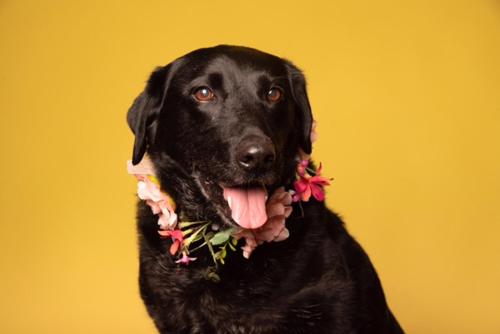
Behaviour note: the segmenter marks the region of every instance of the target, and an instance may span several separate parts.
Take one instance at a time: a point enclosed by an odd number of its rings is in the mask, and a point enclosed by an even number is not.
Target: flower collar
[[[235,251],[239,239],[244,239],[245,243],[242,249],[244,257],[248,259],[257,246],[267,242],[279,242],[289,238],[289,232],[285,225],[286,220],[292,212],[292,202],[308,201],[312,195],[318,201],[324,201],[324,186],[329,185],[329,180],[321,176],[321,163],[317,171],[309,167],[310,156],[300,150],[299,155],[300,161],[297,166],[296,179],[293,190],[286,191],[284,187],[277,188],[267,200],[265,207],[268,219],[261,227],[254,229],[249,229],[238,227],[221,228],[218,224],[205,221],[180,221],[176,211],[176,205],[170,196],[160,188],[160,184],[155,175],[154,166],[146,154],[139,164],[133,165],[131,161],[127,161],[127,169],[129,174],[134,175],[138,182],[137,187],[137,196],[147,204],[158,218],[159,237],[171,240],[169,251],[171,255],[176,257],[176,263],[186,265],[197,259],[189,255],[206,246],[210,252],[215,265],[223,264],[228,250]],[[313,130],[310,135],[313,142],[316,138],[313,123]]]

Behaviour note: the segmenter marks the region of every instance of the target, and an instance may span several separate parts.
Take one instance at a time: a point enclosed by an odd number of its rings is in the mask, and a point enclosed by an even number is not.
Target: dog
[[[175,203],[175,213],[180,222],[210,222],[214,230],[225,228],[255,232],[263,221],[243,221],[244,212],[236,219],[225,190],[232,189],[245,197],[253,191],[261,202],[278,189],[294,189],[300,156],[308,157],[312,149],[311,137],[313,118],[302,72],[290,62],[279,57],[247,47],[220,45],[193,51],[154,71],[147,82],[145,89],[135,100],[127,115],[127,121],[135,137],[131,164],[137,165],[147,156],[150,160],[161,188]],[[177,240],[160,237],[158,229],[158,217],[144,201],[139,201],[137,214],[140,254],[139,282],[141,295],[148,312],[160,333],[268,334],[275,333],[404,333],[388,307],[378,276],[368,257],[361,247],[348,233],[340,217],[326,208],[323,201],[312,197],[307,201],[288,203],[293,210],[286,218],[286,229],[282,225],[280,242],[261,242],[257,245],[244,245],[245,238],[233,238],[231,244],[236,250],[227,252],[223,261],[214,267],[214,255],[206,246],[189,255],[190,265],[171,255]],[[246,259],[238,248],[247,246]],[[245,209],[252,210],[251,203]]]

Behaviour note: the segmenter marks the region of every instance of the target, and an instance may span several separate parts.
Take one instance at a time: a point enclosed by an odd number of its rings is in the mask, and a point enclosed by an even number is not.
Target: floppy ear
[[[168,78],[171,65],[157,68],[151,75],[144,90],[136,99],[128,111],[127,118],[128,124],[135,136],[132,163],[135,165],[141,161],[148,147],[153,141],[155,136],[157,124],[156,123],[158,116],[163,106],[166,92],[168,85]]]
[[[298,111],[299,121],[300,145],[302,149],[306,154],[310,154],[312,150],[312,145],[310,136],[311,134],[313,118],[309,101],[306,89],[306,81],[304,76],[298,68],[289,62],[286,65],[288,73],[288,77],[291,88],[292,96]]]

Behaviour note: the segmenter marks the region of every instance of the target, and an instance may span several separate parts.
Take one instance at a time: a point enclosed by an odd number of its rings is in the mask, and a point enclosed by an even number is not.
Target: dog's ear
[[[290,62],[287,62],[286,65],[288,73],[288,77],[291,89],[292,97],[299,112],[298,116],[299,120],[300,145],[302,149],[306,154],[310,154],[312,150],[311,135],[312,125],[313,121],[311,109],[306,89],[306,81],[304,76],[300,70]]]
[[[157,68],[151,75],[143,92],[137,97],[128,111],[127,116],[127,120],[128,124],[135,136],[132,161],[134,165],[139,163],[142,159],[148,147],[153,141],[155,136],[158,116],[163,106],[167,89],[168,89],[169,79],[172,65]]]

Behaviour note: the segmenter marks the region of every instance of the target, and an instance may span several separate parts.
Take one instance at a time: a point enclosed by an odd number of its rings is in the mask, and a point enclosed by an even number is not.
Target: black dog
[[[310,153],[312,117],[303,74],[289,62],[278,57],[245,47],[219,46],[194,51],[153,72],[144,91],[135,101],[128,113],[128,123],[135,135],[133,164],[139,163],[147,151],[162,187],[175,201],[182,221],[209,221],[222,226],[235,226],[229,207],[223,196],[223,187],[248,188],[265,186],[269,194],[282,185],[291,190],[295,178],[298,152]],[[176,264],[168,249],[171,241],[159,238],[157,218],[142,201],[138,207],[138,225],[140,244],[140,286],[142,298],[160,333],[399,333],[403,332],[388,307],[377,275],[369,259],[357,242],[349,235],[339,217],[327,209],[323,203],[312,199],[294,207],[293,212],[286,222],[290,235],[285,241],[265,243],[257,247],[249,259],[245,259],[239,250],[228,254],[225,263],[216,270],[219,279],[210,279],[207,269],[213,265],[210,253],[205,249],[198,250],[197,260],[187,266]]]

